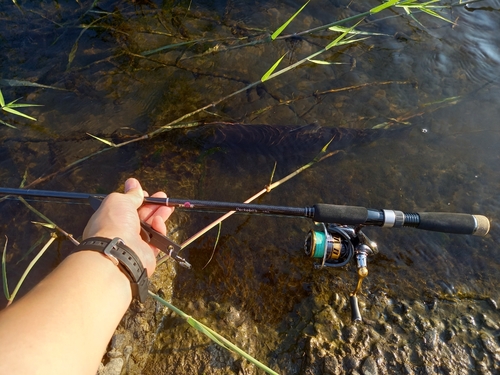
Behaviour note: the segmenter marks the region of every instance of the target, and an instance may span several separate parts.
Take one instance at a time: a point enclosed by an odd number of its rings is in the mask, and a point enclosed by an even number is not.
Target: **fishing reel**
[[[357,293],[360,291],[363,279],[368,275],[367,262],[367,257],[378,253],[378,248],[376,243],[370,240],[361,230],[362,226],[353,226],[321,223],[316,222],[314,227],[308,234],[305,240],[304,249],[306,255],[313,258],[321,259],[321,263],[315,265],[316,270],[325,267],[342,267],[348,264],[355,255],[356,258],[358,279],[356,289],[350,295],[351,312],[353,321],[360,321],[362,320],[359,310],[357,297]]]

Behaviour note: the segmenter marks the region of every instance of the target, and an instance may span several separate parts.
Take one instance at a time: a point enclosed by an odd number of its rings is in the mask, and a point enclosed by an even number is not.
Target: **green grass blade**
[[[14,126],[1,120],[0,119],[0,123],[7,126],[11,128],[17,129],[18,128]]]
[[[370,11],[369,10],[370,14],[375,14],[400,2],[402,0],[390,0],[378,6],[373,8]]]
[[[158,302],[167,307],[176,313],[184,319],[194,328],[208,337],[213,341],[225,348],[239,354],[253,364],[267,373],[273,375],[279,375],[277,373],[248,354],[214,331],[208,327],[203,324],[199,322],[170,303],[148,290],[148,294],[154,298]]]
[[[428,14],[444,21],[448,22],[452,24],[456,24],[454,22],[440,15],[436,12],[425,7],[421,7],[420,9],[424,12]]]
[[[435,11],[429,8],[440,9],[446,8],[443,6],[435,5],[431,5],[440,0],[432,0],[424,3],[420,3],[415,0],[408,0],[395,5],[404,9],[407,14],[411,14],[411,8],[419,10],[444,21],[452,24],[456,24],[454,22],[442,16]],[[421,22],[416,21],[419,23]]]
[[[17,265],[21,263],[31,255],[35,249],[36,249],[45,241],[47,241],[47,238],[48,232],[44,231],[38,240],[34,243],[30,247],[23,255],[21,259],[18,260],[15,264]]]
[[[37,121],[36,118],[32,117],[18,111],[6,106],[5,106],[1,108],[3,110],[10,113],[23,117],[29,119],[33,121]]]
[[[142,56],[148,56],[167,50],[172,49],[183,46],[197,43],[205,41],[204,39],[200,39],[202,40],[197,40],[172,44],[157,48],[152,50],[148,50],[141,53]]]
[[[214,255],[220,238],[221,230],[222,223],[219,223],[218,226],[218,231],[217,235],[213,249],[212,253],[209,259],[203,268],[204,270],[212,260]]]
[[[80,33],[72,47],[72,48],[68,56],[68,63],[66,69],[67,70],[69,70],[72,63],[76,55],[78,49],[79,41],[80,39],[87,30],[95,24],[106,17],[107,17],[107,15],[96,19],[89,24],[85,26],[81,32]],[[98,3],[95,0],[94,4]]]
[[[390,36],[387,34],[371,32],[360,31],[356,30],[352,30],[348,32],[350,33],[348,34],[362,35],[381,36]],[[331,31],[339,32],[343,32],[349,29],[350,28],[339,26],[333,26],[328,28]]]
[[[78,38],[73,45],[71,50],[68,56],[68,60],[67,69],[68,71],[76,55],[76,53],[78,49],[78,40],[79,42]]]
[[[5,106],[5,103],[3,95],[0,89],[0,106],[3,107]]]
[[[52,229],[56,229],[56,225],[52,223],[46,223],[34,221],[32,221],[33,224],[41,226],[47,228]]]
[[[330,144],[331,144],[335,137],[334,137],[326,144],[325,145],[321,150],[319,155],[318,156],[322,154],[326,153],[327,150]]]
[[[266,73],[262,76],[261,80],[262,82],[266,81],[269,77],[276,69],[280,63],[286,55],[288,53],[285,53]]]
[[[51,237],[45,245],[30,263],[24,272],[16,286],[12,294],[9,299],[9,305],[10,305],[16,296],[25,279],[31,270],[40,258],[42,256],[52,243],[57,237],[58,236],[53,233],[52,232]]]
[[[0,79],[0,86],[2,85],[14,87],[31,87],[44,88],[57,90],[68,91],[65,89],[56,87],[37,83],[28,81],[20,80]]]
[[[368,37],[361,38],[355,39],[350,39],[349,37],[344,40],[339,41],[336,46],[346,45],[349,44],[354,43],[368,39],[370,38]]]
[[[187,320],[187,323],[200,332],[222,347],[226,349],[231,351],[231,349],[226,346],[223,342],[221,342],[215,334],[205,326],[190,316]]]
[[[112,147],[116,147],[116,145],[112,142],[102,138],[96,136],[89,133],[85,133],[88,135],[94,138],[107,145]]]
[[[338,65],[345,64],[347,63],[335,62],[330,62],[322,60],[310,59],[307,60],[309,61],[316,64],[321,65]]]
[[[281,26],[271,35],[271,39],[274,40],[280,35],[283,31],[292,21],[307,5],[310,1],[311,0],[309,0],[293,15]]]
[[[5,238],[5,244],[3,249],[2,260],[2,274],[3,286],[4,294],[7,300],[10,300],[10,296],[9,292],[7,276],[6,267],[6,252],[8,241],[8,239],[6,235]]]
[[[30,104],[22,103],[14,104],[14,102],[12,102],[8,104],[7,103],[6,107],[11,108],[31,107],[37,107],[42,106],[44,105],[36,104]]]
[[[326,46],[325,49],[326,50],[327,50],[339,44],[339,42],[349,34],[361,21],[361,20],[354,25],[350,28],[346,29],[342,34],[333,41]]]

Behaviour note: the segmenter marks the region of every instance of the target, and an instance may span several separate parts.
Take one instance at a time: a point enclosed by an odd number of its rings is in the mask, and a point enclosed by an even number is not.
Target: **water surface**
[[[104,193],[119,189],[127,176],[137,176],[149,191],[166,190],[171,196],[241,202],[268,184],[276,161],[275,181],[311,161],[323,146],[316,143],[307,148],[299,138],[283,139],[277,147],[256,145],[249,139],[217,143],[192,136],[193,128],[169,130],[152,138],[101,153],[68,167],[107,146],[88,136],[87,132],[118,143],[152,132],[257,81],[285,53],[282,68],[326,46],[337,34],[325,31],[279,41],[260,43],[303,4],[299,2],[126,2],[100,1],[94,8],[91,1],[23,2],[16,7],[9,1],[0,5],[3,80],[18,80],[16,87],[0,81],[4,99],[44,105],[21,110],[37,118],[37,123],[1,112],[1,118],[18,128],[0,127],[0,177],[2,186],[17,187],[23,183],[37,188]],[[362,22],[358,29],[379,35],[329,51],[319,58],[340,64],[322,65],[307,63],[279,77],[245,90],[179,122],[190,122],[286,125],[293,129],[308,125],[359,130],[358,136],[346,144],[334,139],[330,147],[341,151],[306,171],[257,201],[265,204],[303,206],[321,202],[413,211],[462,212],[487,215],[493,224],[489,235],[483,238],[401,229],[367,228],[366,233],[379,244],[380,255],[369,261],[370,276],[365,282],[361,299],[379,291],[396,298],[429,302],[441,298],[499,301],[499,174],[500,161],[498,124],[500,89],[497,76],[500,59],[500,2],[482,1],[465,6],[456,6],[439,12],[454,24],[420,13],[408,18],[401,9],[382,12]],[[174,301],[184,309],[195,300],[233,306],[259,324],[279,326],[314,293],[330,303],[335,293],[346,296],[355,286],[354,268],[314,271],[313,261],[304,257],[301,246],[311,223],[301,219],[237,216],[224,223],[219,236],[215,229],[185,250],[195,271],[179,270],[173,285]],[[32,256],[22,257],[47,231],[29,223],[39,219],[18,201],[1,202],[1,230],[7,237],[9,284],[14,286]],[[373,0],[356,3],[321,0],[310,3],[285,32],[299,32],[365,11],[379,4]],[[92,211],[86,206],[34,202],[37,209],[78,237]],[[170,224],[178,241],[184,240],[218,216],[210,214],[177,213]],[[23,294],[72,250],[68,241],[62,241],[42,258],[22,290]],[[19,86],[19,81],[37,82],[54,88]],[[366,139],[363,132],[375,128],[379,135]],[[209,262],[217,236],[218,242],[213,259]],[[348,323],[349,313],[346,309],[341,317]],[[404,132],[389,131],[408,127]]]

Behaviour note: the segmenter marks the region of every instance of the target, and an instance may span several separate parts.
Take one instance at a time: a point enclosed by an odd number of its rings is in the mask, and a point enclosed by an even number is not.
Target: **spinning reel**
[[[314,227],[308,234],[305,240],[304,249],[306,255],[313,258],[321,259],[321,263],[315,265],[316,270],[325,267],[342,267],[348,264],[355,255],[356,257],[358,279],[356,289],[350,295],[351,312],[353,321],[362,321],[359,309],[357,298],[357,294],[361,288],[363,279],[368,275],[367,262],[367,257],[378,253],[377,244],[369,239],[361,230],[362,225],[353,226],[319,223],[316,222]]]

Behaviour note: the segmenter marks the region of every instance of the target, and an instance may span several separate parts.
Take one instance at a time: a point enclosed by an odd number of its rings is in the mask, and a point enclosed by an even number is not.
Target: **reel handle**
[[[351,313],[351,321],[354,322],[362,321],[362,318],[359,310],[358,299],[356,295],[350,295],[349,301],[350,299]]]
[[[312,220],[319,222],[335,223],[343,225],[373,225],[387,227],[414,227],[420,229],[448,233],[484,236],[489,232],[490,226],[489,219],[481,215],[474,215],[459,213],[439,213],[433,212],[411,213],[405,213],[401,211],[389,210],[368,209],[363,207],[355,206],[348,206],[325,204],[317,204],[312,207]]]

